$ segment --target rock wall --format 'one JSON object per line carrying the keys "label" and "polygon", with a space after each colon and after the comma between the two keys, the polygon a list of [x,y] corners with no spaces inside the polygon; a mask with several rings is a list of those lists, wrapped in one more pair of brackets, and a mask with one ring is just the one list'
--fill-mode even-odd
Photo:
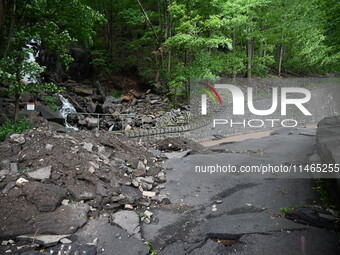
{"label": "rock wall", "polygon": [[[328,117],[321,120],[318,124],[316,139],[317,151],[321,158],[323,163],[330,164],[340,164],[340,116],[334,116],[332,117]],[[336,204],[340,209],[340,196],[339,198],[340,190],[340,179],[333,178],[335,179],[327,179],[326,184],[331,198]]]}

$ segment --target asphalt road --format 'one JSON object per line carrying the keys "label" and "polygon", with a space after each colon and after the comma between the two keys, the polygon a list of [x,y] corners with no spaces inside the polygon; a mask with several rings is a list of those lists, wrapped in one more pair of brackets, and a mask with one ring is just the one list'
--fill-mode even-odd
{"label": "asphalt road", "polygon": [[167,206],[151,208],[153,214],[153,224],[142,224],[141,229],[144,238],[154,245],[155,249],[162,249],[158,255],[171,254],[181,255],[186,254],[262,254],[288,255],[300,254],[304,255],[317,254],[340,254],[339,239],[337,234],[328,230],[298,223],[280,216],[282,208],[312,205],[320,204],[318,193],[313,188],[315,184],[310,174],[263,173],[217,173],[197,172],[205,166],[213,165],[242,167],[257,165],[287,166],[291,164],[309,164],[309,157],[314,153],[315,135],[315,129],[281,129],[273,135],[265,137],[232,143],[227,142],[211,147],[212,154],[204,155],[189,155],[179,159],[170,159],[165,163],[168,169],[166,187],[161,194],[169,197],[172,204]]}

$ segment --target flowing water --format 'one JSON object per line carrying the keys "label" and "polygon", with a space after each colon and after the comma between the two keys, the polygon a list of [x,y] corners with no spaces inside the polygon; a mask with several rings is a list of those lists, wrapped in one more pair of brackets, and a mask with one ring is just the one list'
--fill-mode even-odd
{"label": "flowing water", "polygon": [[62,106],[59,111],[62,116],[65,120],[65,124],[67,129],[72,129],[70,130],[78,131],[78,128],[71,125],[67,123],[67,115],[70,114],[77,113],[76,109],[75,108],[69,101],[69,100],[64,97],[60,94],[57,94],[59,97],[62,103]]}

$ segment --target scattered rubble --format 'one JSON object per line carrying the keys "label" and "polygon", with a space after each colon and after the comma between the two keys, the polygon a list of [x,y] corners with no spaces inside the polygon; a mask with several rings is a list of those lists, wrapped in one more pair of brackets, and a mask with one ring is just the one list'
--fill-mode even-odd
{"label": "scattered rubble", "polygon": [[[0,234],[0,240],[7,240],[11,238],[20,242],[31,243],[33,235],[36,247],[43,247],[56,246],[48,250],[53,254],[57,254],[67,246],[78,251],[93,249],[84,243],[74,242],[71,235],[75,233],[90,221],[94,220],[104,213],[112,214],[112,224],[116,224],[125,230],[128,234],[141,239],[139,227],[140,217],[136,210],[160,201],[150,200],[160,192],[157,186],[165,181],[165,173],[162,167],[164,156],[156,156],[141,145],[135,144],[123,135],[104,132],[81,132],[72,135],[58,134],[45,128],[39,128],[27,131],[19,136],[13,136],[0,144],[1,153],[0,158],[0,199],[1,203],[0,212],[2,216],[0,220],[1,229]],[[18,153],[13,153],[11,146],[20,140],[21,148]],[[149,248],[143,244],[144,248],[137,248],[147,252]]]}

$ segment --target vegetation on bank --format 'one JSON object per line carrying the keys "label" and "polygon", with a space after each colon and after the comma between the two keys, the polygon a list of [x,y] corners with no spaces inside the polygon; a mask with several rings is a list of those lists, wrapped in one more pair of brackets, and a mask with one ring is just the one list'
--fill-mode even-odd
{"label": "vegetation on bank", "polygon": [[9,119],[6,120],[4,124],[0,126],[0,142],[3,142],[6,138],[8,134],[19,134],[33,127],[32,123],[31,123],[25,118],[20,118],[22,119],[18,119],[16,123],[12,123]]}
{"label": "vegetation on bank", "polygon": [[[174,98],[187,94],[190,77],[201,78],[212,78],[220,76],[239,77],[296,75],[339,71],[340,50],[340,2],[335,0],[187,0],[124,0],[101,0],[97,1],[81,0],[60,1],[56,0],[34,0],[30,1],[15,0],[11,1],[0,1],[0,81],[17,100],[23,91],[47,91],[54,92],[58,90],[54,85],[38,79],[35,86],[26,86],[45,70],[39,63],[28,61],[32,50],[24,47],[29,41],[37,43],[47,58],[54,58],[57,64],[49,71],[67,70],[72,60],[69,51],[71,46],[83,47],[90,54],[91,64],[94,70],[93,79],[109,80],[113,74],[137,75],[144,83],[156,86]],[[33,76],[31,81],[23,81],[27,75]]]}

